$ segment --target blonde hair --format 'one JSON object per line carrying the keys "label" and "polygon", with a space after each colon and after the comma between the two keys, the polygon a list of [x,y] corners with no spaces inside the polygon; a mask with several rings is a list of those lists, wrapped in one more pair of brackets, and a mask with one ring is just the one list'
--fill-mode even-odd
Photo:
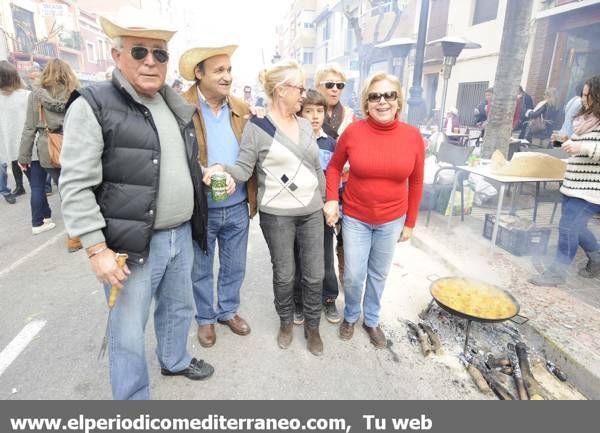
{"label": "blonde hair", "polygon": [[554,88],[547,88],[544,94],[544,98],[548,103],[551,107],[558,107],[559,103],[558,102],[558,94],[556,89]]}
{"label": "blonde hair", "polygon": [[329,73],[335,73],[340,77],[341,81],[346,82],[346,76],[339,66],[335,63],[331,63],[320,67],[315,74],[315,86],[319,87],[323,77]]}
{"label": "blonde hair", "polygon": [[388,81],[392,86],[397,93],[398,111],[398,115],[402,111],[402,107],[404,102],[404,97],[401,84],[398,78],[392,75],[381,72],[377,72],[372,75],[366,79],[361,95],[361,106],[364,114],[368,116],[368,95],[371,88],[375,83],[382,81]]}
{"label": "blonde hair", "polygon": [[52,96],[58,99],[68,98],[72,91],[79,88],[80,84],[70,66],[62,60],[58,59],[51,59],[44,69],[39,79],[41,87],[49,91]]}
{"label": "blonde hair", "polygon": [[296,79],[298,73],[304,82],[304,73],[299,63],[294,60],[285,60],[275,64],[271,68],[261,71],[259,75],[259,79],[263,86],[266,95],[269,100],[272,101],[275,94],[276,89]]}

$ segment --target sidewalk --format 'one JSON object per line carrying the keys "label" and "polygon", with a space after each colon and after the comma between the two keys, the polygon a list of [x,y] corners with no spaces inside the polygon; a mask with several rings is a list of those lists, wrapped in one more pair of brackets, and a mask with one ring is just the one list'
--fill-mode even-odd
{"label": "sidewalk", "polygon": [[[517,300],[521,307],[520,314],[530,319],[527,323],[519,327],[521,332],[544,352],[549,359],[555,359],[569,376],[569,381],[576,385],[588,398],[596,399],[600,398],[600,314],[600,281],[581,278],[576,275],[576,270],[585,258],[578,255],[577,264],[573,266],[566,285],[556,288],[535,286],[527,283],[527,278],[536,273],[532,258],[514,256],[498,247],[492,249],[490,242],[482,236],[484,214],[492,210],[476,208],[471,216],[465,216],[465,221],[461,223],[460,217],[453,217],[451,232],[447,228],[447,218],[437,213],[432,213],[430,226],[425,228],[426,212],[422,211],[413,236],[413,245],[440,260],[457,275],[477,278],[497,285],[509,291]],[[547,254],[553,254],[556,250],[556,228],[560,215],[559,207]],[[549,221],[549,214],[546,209],[539,214],[538,221]],[[525,211],[519,215],[527,216]]]}

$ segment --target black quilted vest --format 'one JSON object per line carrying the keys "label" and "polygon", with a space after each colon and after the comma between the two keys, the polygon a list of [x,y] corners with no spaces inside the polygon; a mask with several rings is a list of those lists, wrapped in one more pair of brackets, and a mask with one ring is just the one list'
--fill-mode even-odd
{"label": "black quilted vest", "polygon": [[[156,214],[156,202],[158,194],[161,150],[158,133],[149,109],[135,101],[125,89],[113,77],[113,82],[105,82],[82,88],[71,95],[68,106],[79,96],[83,97],[90,105],[102,129],[104,144],[102,159],[103,181],[95,190],[96,199],[107,225],[103,230],[108,247],[117,252],[129,254],[129,262],[143,264],[147,260]],[[194,126],[191,120],[186,124],[176,115],[186,148],[186,152],[194,188],[194,210],[192,218],[192,233],[194,240],[198,241],[202,249],[206,252],[206,232],[207,210],[206,196],[203,191],[202,174],[198,161],[198,148]]]}

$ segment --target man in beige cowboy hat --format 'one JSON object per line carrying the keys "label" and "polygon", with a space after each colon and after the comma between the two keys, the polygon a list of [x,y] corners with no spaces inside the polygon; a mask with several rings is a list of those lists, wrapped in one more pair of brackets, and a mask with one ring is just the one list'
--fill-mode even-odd
{"label": "man in beige cowboy hat", "polygon": [[[213,366],[191,356],[186,349],[188,333],[193,314],[191,271],[193,260],[192,238],[204,251],[206,247],[206,197],[202,190],[202,174],[197,159],[197,142],[192,117],[194,110],[165,83],[169,55],[166,45],[175,32],[163,30],[139,10],[123,11],[117,20],[100,19],[103,30],[113,41],[112,56],[116,65],[111,80],[80,89],[71,96],[64,126],[64,141],[61,158],[62,170],[60,184],[64,221],[70,235],[80,237],[96,276],[104,285],[107,296],[113,284],[121,289],[109,321],[110,337],[109,350],[112,390],[114,399],[150,399],[149,375],[145,355],[145,329],[152,298],[155,302],[154,325],[158,344],[156,352],[164,376],[182,375],[195,381],[212,376]],[[128,264],[121,271],[115,261],[116,252],[128,254]]]}
{"label": "man in beige cowboy hat", "polygon": [[[198,243],[194,242],[194,263],[192,272],[193,290],[196,306],[196,320],[198,324],[198,340],[203,347],[212,347],[216,341],[215,322],[220,323],[229,327],[234,334],[245,335],[250,334],[250,327],[238,313],[240,305],[240,290],[245,274],[249,221],[256,213],[257,179],[253,176],[246,184],[238,185],[235,193],[223,201],[217,202],[208,197],[208,226],[207,237],[208,255],[203,254]],[[236,49],[235,45],[207,48],[201,47],[189,49],[181,56],[179,70],[183,78],[196,83],[182,96],[197,108],[193,118],[198,139],[200,163],[205,167],[217,162],[236,163],[241,135],[250,112],[249,106],[242,100],[230,95],[232,79],[230,58]],[[220,268],[217,281],[217,303],[214,299],[214,287],[213,264],[216,243],[218,243]]]}

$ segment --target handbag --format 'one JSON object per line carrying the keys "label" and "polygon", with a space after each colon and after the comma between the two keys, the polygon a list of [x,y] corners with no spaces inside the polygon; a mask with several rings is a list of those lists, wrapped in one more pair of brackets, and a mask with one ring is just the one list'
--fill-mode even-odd
{"label": "handbag", "polygon": [[60,168],[60,153],[62,148],[63,138],[63,134],[58,132],[50,132],[44,113],[42,105],[40,103],[39,110],[39,116],[43,124],[44,129],[47,135],[48,149],[51,165],[56,168]]}
{"label": "handbag", "polygon": [[540,116],[530,120],[528,123],[528,126],[531,133],[535,134],[546,131],[546,122],[543,117],[543,115],[540,115]]}

